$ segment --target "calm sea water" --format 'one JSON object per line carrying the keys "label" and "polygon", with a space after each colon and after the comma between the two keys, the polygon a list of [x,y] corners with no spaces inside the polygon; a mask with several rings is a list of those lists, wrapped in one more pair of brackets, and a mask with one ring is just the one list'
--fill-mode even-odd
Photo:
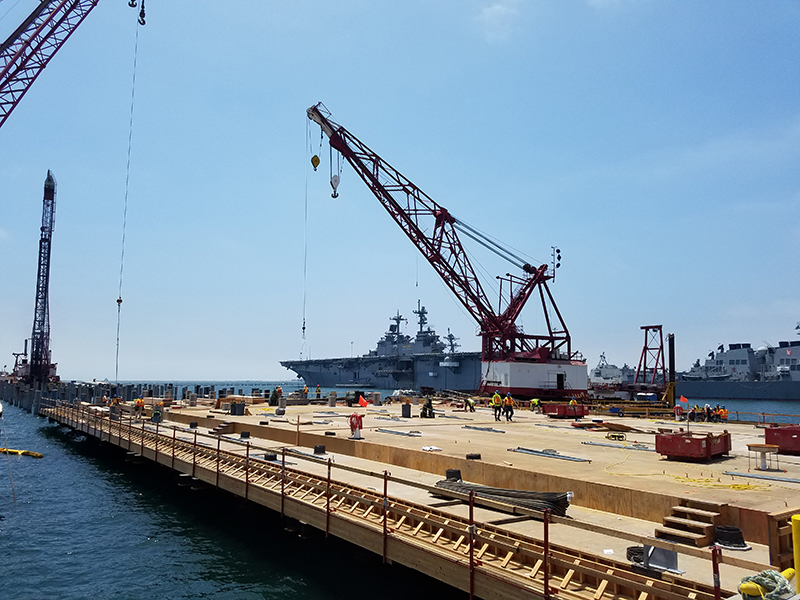
{"label": "calm sea water", "polygon": [[33,450],[44,454],[44,458],[9,457],[17,501],[14,507],[7,455],[0,455],[0,597],[5,600],[114,598],[119,600],[212,598],[217,599],[283,599],[314,600],[326,598],[399,600],[421,595],[442,598],[465,598],[465,594],[399,566],[383,566],[380,557],[316,532],[309,540],[284,530],[279,515],[215,490],[197,491],[178,486],[171,471],[148,463],[137,465],[124,461],[125,454],[14,408],[6,406],[3,420],[10,448]]}

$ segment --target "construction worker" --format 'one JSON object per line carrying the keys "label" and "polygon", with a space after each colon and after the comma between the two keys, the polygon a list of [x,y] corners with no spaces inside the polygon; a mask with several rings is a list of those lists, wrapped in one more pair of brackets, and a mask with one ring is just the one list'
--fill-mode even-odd
{"label": "construction worker", "polygon": [[507,422],[511,422],[514,413],[514,409],[515,403],[512,396],[508,391],[503,401],[503,412],[505,415]]}
{"label": "construction worker", "polygon": [[164,402],[160,401],[155,404],[153,408],[153,412],[151,417],[151,421],[155,423],[159,423],[162,421],[163,413],[163,403]]}
{"label": "construction worker", "polygon": [[321,388],[319,384],[317,384],[316,389],[316,398],[317,400],[321,399]]}
{"label": "construction worker", "polygon": [[135,415],[137,418],[141,418],[143,414],[144,406],[144,400],[140,397],[135,400]]}
{"label": "construction worker", "polygon": [[727,422],[728,418],[728,411],[723,405],[720,410],[720,417],[723,422]]}
{"label": "construction worker", "polygon": [[308,389],[307,385],[304,385],[302,398],[305,399],[309,398],[308,397]]}
{"label": "construction worker", "polygon": [[499,390],[496,390],[489,405],[494,409],[494,416],[496,421],[500,421],[500,416],[502,408],[502,398],[499,393]]}
{"label": "construction worker", "polygon": [[465,412],[467,411],[471,412],[475,412],[475,401],[473,398],[469,397],[465,400]]}
{"label": "construction worker", "polygon": [[577,402],[575,398],[571,398],[569,404],[570,406],[574,406],[577,405]]}

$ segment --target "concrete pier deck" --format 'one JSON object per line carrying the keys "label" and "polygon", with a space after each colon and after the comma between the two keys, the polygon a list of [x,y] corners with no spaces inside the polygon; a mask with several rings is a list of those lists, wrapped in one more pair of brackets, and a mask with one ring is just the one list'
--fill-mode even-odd
{"label": "concrete pier deck", "polygon": [[[746,445],[763,439],[762,431],[749,425],[691,424],[693,431],[730,431],[734,437],[732,454],[709,465],[669,461],[652,452],[631,447],[652,448],[655,431],[685,424],[613,418],[640,431],[627,434],[625,445],[605,439],[605,433],[571,427],[570,423],[519,410],[512,423],[497,422],[486,408],[470,414],[447,409],[435,419],[402,419],[399,405],[364,408],[292,406],[280,417],[269,406],[250,405],[251,416],[230,416],[204,408],[170,409],[164,424],[104,421],[110,441],[186,473],[197,470],[197,456],[189,463],[191,453],[202,452],[205,478],[220,485],[219,448],[225,464],[241,459],[245,465],[222,469],[225,486],[240,494],[229,479],[245,474],[269,450],[286,453],[286,468],[323,482],[331,462],[331,479],[359,493],[342,492],[345,506],[361,495],[375,494],[373,510],[360,520],[363,524],[382,510],[383,472],[388,470],[387,495],[398,502],[397,513],[387,519],[398,538],[404,524],[399,516],[406,508],[419,519],[408,533],[414,542],[393,558],[465,590],[469,585],[461,572],[467,565],[444,562],[431,572],[414,552],[408,553],[423,541],[456,544],[460,535],[452,522],[468,523],[469,505],[432,496],[430,491],[448,468],[460,468],[465,481],[500,487],[576,493],[566,519],[554,518],[548,536],[559,554],[559,565],[550,565],[553,579],[563,596],[638,598],[649,590],[650,597],[713,597],[713,576],[710,550],[651,538],[673,506],[686,499],[718,506],[727,524],[740,524],[751,549],[746,552],[723,551],[721,570],[722,590],[734,591],[741,577],[768,568],[771,550],[758,536],[760,527],[769,528],[769,514],[791,507],[800,484],[746,479],[722,474],[755,472]],[[498,598],[497,589],[513,597],[543,597],[540,566],[538,572],[535,542],[543,539],[543,521],[516,508],[476,505],[472,516],[487,539],[475,551],[506,535],[510,541],[491,547],[471,571],[477,596]],[[657,583],[626,568],[626,547],[643,543],[679,551],[679,575],[667,574]],[[63,409],[43,413],[76,428],[83,426],[103,438],[103,421]],[[364,441],[349,440],[348,418],[354,411],[364,415]],[[586,459],[584,463],[508,451],[517,447],[556,451],[562,456]],[[800,479],[800,458],[781,458],[782,477]],[[496,561],[503,577],[511,570],[517,582],[498,587],[488,563]],[[372,545],[348,523],[338,534],[365,547]],[[319,517],[302,510],[289,516],[320,527]],[[223,422],[229,423],[224,434],[215,436],[209,432]],[[255,494],[258,484],[248,480],[243,495]],[[313,447],[322,443],[327,453],[314,456]],[[311,497],[319,495],[319,483],[309,486]],[[341,519],[341,509],[326,515],[326,519]],[[274,508],[276,498],[255,500]],[[162,453],[153,445],[157,428]],[[363,501],[351,514],[367,512]],[[480,453],[480,460],[468,460],[465,455]],[[422,435],[411,437],[400,434],[414,431]],[[440,448],[425,452],[424,446]]]}

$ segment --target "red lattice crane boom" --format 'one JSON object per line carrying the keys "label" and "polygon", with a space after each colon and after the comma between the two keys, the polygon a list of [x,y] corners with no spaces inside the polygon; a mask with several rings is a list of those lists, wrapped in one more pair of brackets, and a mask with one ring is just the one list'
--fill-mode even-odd
{"label": "red lattice crane boom", "polygon": [[[437,203],[346,129],[331,120],[328,110],[320,103],[306,110],[308,117],[319,125],[330,140],[331,147],[341,153],[400,227],[417,247],[480,326],[482,341],[482,360],[488,364],[518,362],[553,364],[557,362],[571,362],[572,355],[570,335],[547,285],[552,276],[545,265],[534,267],[455,217],[445,208]],[[493,309],[459,238],[459,231],[516,264],[523,272],[521,276],[507,274],[502,280],[499,311]],[[540,298],[548,331],[541,335],[524,334],[515,321],[535,290]],[[544,390],[541,385],[515,385],[484,377],[482,388],[502,388],[515,393],[529,394]],[[564,389],[565,378],[554,378],[552,389]],[[577,383],[577,389],[585,389],[586,381]]]}
{"label": "red lattice crane boom", "polygon": [[98,0],[43,0],[0,47],[0,128],[4,122],[54,55],[97,4]]}

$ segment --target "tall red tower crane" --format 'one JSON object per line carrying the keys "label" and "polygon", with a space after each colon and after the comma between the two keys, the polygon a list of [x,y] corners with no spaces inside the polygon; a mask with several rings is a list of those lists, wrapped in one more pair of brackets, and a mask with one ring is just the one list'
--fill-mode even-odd
{"label": "tall red tower crane", "polygon": [[[481,391],[499,390],[522,396],[562,396],[583,393],[587,387],[587,364],[572,351],[570,335],[546,282],[553,278],[546,265],[533,266],[508,249],[457,218],[431,198],[346,129],[331,120],[329,111],[320,103],[307,109],[308,118],[317,123],[328,137],[331,146],[347,160],[378,200],[428,261],[479,325],[482,342],[482,372]],[[459,238],[459,232],[496,253],[520,269],[521,274],[501,276],[499,310],[493,309]],[[547,331],[541,334],[525,334],[515,321],[534,292],[540,299]]]}

